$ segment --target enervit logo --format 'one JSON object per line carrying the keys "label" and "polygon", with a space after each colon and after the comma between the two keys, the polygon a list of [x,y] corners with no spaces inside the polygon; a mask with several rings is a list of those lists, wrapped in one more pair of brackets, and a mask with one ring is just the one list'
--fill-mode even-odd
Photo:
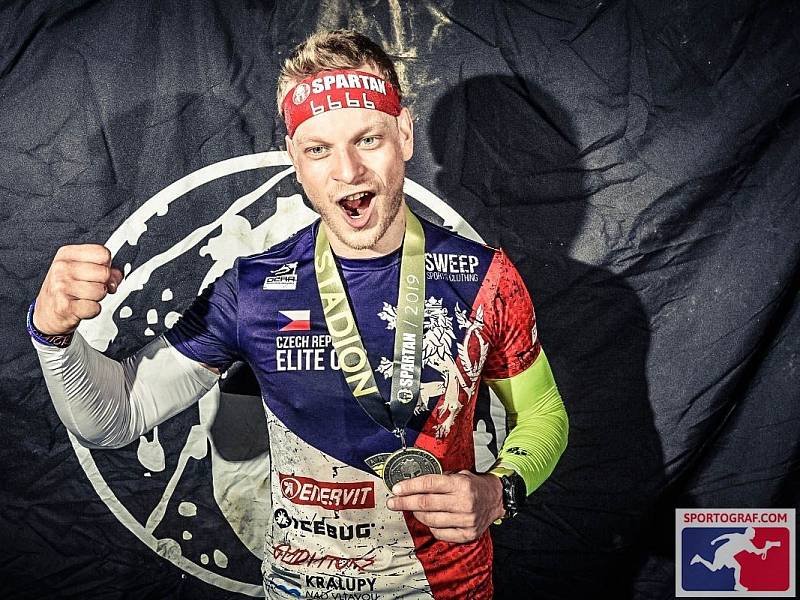
{"label": "enervit logo", "polygon": [[795,597],[795,509],[676,509],[676,597]]}
{"label": "enervit logo", "polygon": [[299,476],[290,476],[279,473],[280,488],[283,496],[295,504],[319,506],[328,510],[364,509],[375,508],[374,482],[350,482],[346,483],[322,482],[310,478]]}

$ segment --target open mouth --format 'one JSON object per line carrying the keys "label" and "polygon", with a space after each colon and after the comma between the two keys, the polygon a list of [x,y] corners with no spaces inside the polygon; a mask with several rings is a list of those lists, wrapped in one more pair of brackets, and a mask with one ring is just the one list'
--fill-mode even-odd
{"label": "open mouth", "polygon": [[363,191],[346,196],[339,200],[338,204],[342,209],[348,221],[351,225],[358,226],[364,224],[369,219],[371,204],[375,194],[369,191]]}

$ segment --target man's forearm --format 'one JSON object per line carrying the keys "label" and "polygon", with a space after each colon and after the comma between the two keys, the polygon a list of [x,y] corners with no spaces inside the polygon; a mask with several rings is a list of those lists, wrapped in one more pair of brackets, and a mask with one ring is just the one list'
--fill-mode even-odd
{"label": "man's forearm", "polygon": [[189,406],[214,386],[218,378],[215,374],[181,354],[161,336],[133,355],[120,362],[107,357],[91,347],[77,332],[68,348],[46,346],[33,340],[50,394],[57,412],[65,426],[84,444],[91,447],[117,448],[126,445],[165,420]]}
{"label": "man's forearm", "polygon": [[568,434],[568,418],[546,357],[542,351],[533,364],[525,371],[511,378],[506,379],[486,380],[488,384],[499,397],[507,412],[510,430],[499,453],[497,466],[510,468],[520,474],[525,481],[528,495],[549,477],[566,446]]}

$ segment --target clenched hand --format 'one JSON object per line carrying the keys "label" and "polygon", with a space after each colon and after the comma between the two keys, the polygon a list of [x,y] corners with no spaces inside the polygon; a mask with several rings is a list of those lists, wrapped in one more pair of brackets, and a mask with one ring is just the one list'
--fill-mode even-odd
{"label": "clenched hand", "polygon": [[109,293],[114,293],[123,278],[122,271],[111,266],[111,252],[103,246],[96,244],[62,246],[57,252],[43,283],[37,299],[33,319],[34,326],[40,331],[49,335],[61,335],[70,333],[77,328],[81,320],[93,318],[101,312],[100,301]]}

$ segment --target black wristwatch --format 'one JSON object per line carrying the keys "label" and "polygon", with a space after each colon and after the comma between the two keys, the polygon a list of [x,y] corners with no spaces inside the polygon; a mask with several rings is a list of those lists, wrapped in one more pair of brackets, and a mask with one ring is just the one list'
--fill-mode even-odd
{"label": "black wristwatch", "polygon": [[505,512],[503,520],[514,517],[525,504],[527,499],[527,491],[525,483],[522,477],[516,472],[500,475],[502,485],[503,505]]}

